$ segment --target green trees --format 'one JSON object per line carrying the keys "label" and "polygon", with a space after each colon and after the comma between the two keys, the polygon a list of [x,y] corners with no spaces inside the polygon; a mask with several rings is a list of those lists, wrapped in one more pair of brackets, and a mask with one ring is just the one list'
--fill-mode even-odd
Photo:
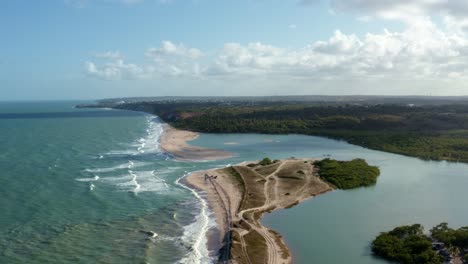
{"label": "green trees", "polygon": [[268,165],[273,164],[273,163],[270,158],[266,157],[260,161],[259,164],[260,165],[264,166]]}
{"label": "green trees", "polygon": [[468,248],[468,227],[462,227],[456,230],[449,227],[447,223],[441,223],[431,229],[431,236],[438,241],[444,243],[447,247],[452,248],[457,248],[463,250]]}
{"label": "green trees", "polygon": [[[468,227],[463,227],[456,230],[449,227],[447,223],[442,223],[430,229],[430,236],[424,235],[422,226],[418,224],[410,226],[403,226],[397,227],[391,231],[382,233],[372,242],[372,250],[374,254],[383,258],[405,264],[408,263],[427,263],[431,264],[440,263],[445,259],[446,261],[450,260],[450,256],[461,255],[462,259],[466,262],[468,261],[468,254],[465,253],[468,248]],[[433,239],[436,242],[433,247],[432,243]]]}
{"label": "green trees", "polygon": [[437,255],[436,251],[432,249],[431,239],[424,235],[422,226],[418,224],[410,226],[405,226],[397,227],[391,231],[382,233],[372,242],[372,251],[377,255],[383,258],[405,264],[437,264],[442,263],[441,257]]}
{"label": "green trees", "polygon": [[346,140],[350,143],[370,148],[427,159],[461,161],[468,162],[468,105],[464,104],[454,105],[444,105],[438,104],[415,107],[409,107],[405,105],[387,104],[366,104],[347,105],[336,103],[327,104],[288,102],[262,102],[240,101],[230,104],[219,102],[161,102],[140,102],[116,105],[115,108],[142,111],[158,115],[162,119],[177,128],[200,132],[213,133],[235,133],[298,134],[314,135]]}
{"label": "green trees", "polygon": [[314,165],[318,167],[319,171],[319,176],[324,180],[334,185],[340,189],[349,189],[366,186],[370,186],[375,184],[378,176],[380,175],[380,171],[377,167],[368,165],[366,161],[362,159],[354,159],[350,161],[340,161],[329,159],[329,158],[314,162]]}

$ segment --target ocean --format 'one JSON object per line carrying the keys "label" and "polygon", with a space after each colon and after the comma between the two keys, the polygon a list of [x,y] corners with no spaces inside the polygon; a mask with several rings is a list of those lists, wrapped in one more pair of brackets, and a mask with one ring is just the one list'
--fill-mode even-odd
{"label": "ocean", "polygon": [[224,134],[219,135],[203,134],[192,144],[231,151],[236,155],[228,160],[205,162],[180,162],[161,152],[158,143],[162,130],[159,118],[144,113],[101,109],[75,109],[76,102],[0,102],[0,263],[212,263],[216,256],[207,250],[205,232],[215,225],[203,197],[178,183],[178,179],[192,171],[226,166],[248,160],[257,160],[267,156],[274,158],[303,157],[321,157],[326,154],[338,159],[366,158],[370,164],[380,166],[382,173],[376,186],[347,191],[334,191],[307,201],[293,208],[266,214],[263,223],[281,233],[290,247],[296,263],[387,263],[371,255],[369,243],[375,236],[398,225],[420,223],[429,227],[447,220],[453,227],[468,226],[468,213],[466,209],[468,178],[468,164],[427,161],[363,148],[339,141],[318,137],[295,135]]}
{"label": "ocean", "polygon": [[[74,109],[75,102],[23,102],[23,103],[0,103],[0,194],[0,263],[205,263],[209,262],[201,232],[212,224],[207,219],[208,211],[201,215],[201,204],[190,191],[179,186],[175,181],[186,173],[207,165],[202,163],[187,163],[174,161],[159,150],[158,139],[162,131],[161,123],[156,117],[136,112],[95,109]],[[149,231],[159,234],[155,238],[148,236]]]}

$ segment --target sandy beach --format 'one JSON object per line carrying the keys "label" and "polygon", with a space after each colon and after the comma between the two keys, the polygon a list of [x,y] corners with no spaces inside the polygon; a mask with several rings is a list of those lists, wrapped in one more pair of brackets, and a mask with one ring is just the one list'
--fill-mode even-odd
{"label": "sandy beach", "polygon": [[[226,243],[230,246],[220,250],[220,254],[228,255],[230,263],[292,263],[292,257],[285,243],[279,234],[261,225],[259,221],[264,213],[279,209],[291,207],[307,199],[332,190],[330,186],[315,176],[311,159],[296,159],[292,160],[283,160],[276,164],[259,168],[259,173],[245,165],[251,162],[245,162],[232,167],[195,172],[187,176],[184,180],[184,184],[206,194],[206,199],[215,218],[219,232],[209,237],[213,244],[221,245]],[[261,236],[265,240],[263,249],[264,257],[252,254],[249,250],[252,246],[251,233]],[[284,176],[284,172],[289,173],[292,168],[301,170],[305,173],[303,181],[293,180],[298,183],[293,183]],[[244,179],[244,183],[233,175],[237,174]],[[259,194],[256,198],[254,192]]]}
{"label": "sandy beach", "polygon": [[160,144],[161,149],[166,152],[173,156],[175,159],[183,161],[205,161],[218,160],[228,158],[234,155],[230,153],[222,150],[211,149],[190,145],[186,142],[196,139],[199,135],[198,133],[176,129],[167,124],[164,124],[164,131],[161,137]]}

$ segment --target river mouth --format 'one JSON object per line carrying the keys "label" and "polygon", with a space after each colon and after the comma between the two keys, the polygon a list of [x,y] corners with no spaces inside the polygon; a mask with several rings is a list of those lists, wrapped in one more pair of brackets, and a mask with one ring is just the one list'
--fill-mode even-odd
{"label": "river mouth", "polygon": [[[188,172],[222,167],[248,160],[258,160],[267,156],[273,159],[296,157],[323,157],[327,155],[340,160],[363,158],[370,164],[380,166],[381,173],[376,186],[347,191],[336,191],[322,195],[291,208],[264,215],[262,223],[278,232],[284,237],[296,263],[387,263],[372,256],[368,245],[376,235],[399,225],[418,223],[431,227],[446,221],[454,228],[468,225],[468,213],[466,209],[468,178],[468,164],[428,161],[363,148],[338,141],[319,137],[294,135],[222,134],[204,134],[190,143],[201,147],[221,149],[234,153],[234,157],[225,160],[205,162],[177,162],[153,151],[158,128],[148,136],[148,115],[119,113],[115,116],[78,118],[2,119],[0,127],[7,137],[0,138],[5,149],[0,155],[0,168],[4,171],[0,192],[4,195],[0,202],[4,217],[0,219],[0,249],[8,248],[0,258],[2,263],[40,263],[36,259],[51,257],[65,263],[71,255],[83,254],[89,257],[77,259],[75,263],[89,263],[90,259],[111,259],[116,263],[124,263],[126,259],[119,255],[134,256],[150,262],[173,263],[184,259],[192,251],[191,246],[183,241],[185,227],[190,225],[200,213],[198,202],[189,191],[177,186],[174,182]],[[48,106],[51,111],[82,111],[70,110],[73,103]],[[155,231],[159,235],[153,242],[142,231]]]}

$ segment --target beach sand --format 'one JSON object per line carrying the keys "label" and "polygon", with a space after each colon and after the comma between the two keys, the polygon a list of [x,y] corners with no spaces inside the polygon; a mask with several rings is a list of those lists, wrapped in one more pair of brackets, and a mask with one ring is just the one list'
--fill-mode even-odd
{"label": "beach sand", "polygon": [[190,145],[186,142],[196,139],[199,135],[198,133],[176,129],[167,124],[164,124],[164,131],[161,137],[160,144],[161,149],[166,152],[172,155],[175,159],[183,161],[208,161],[224,159],[234,156],[230,153],[222,150],[211,149]]}
{"label": "beach sand", "polygon": [[[252,246],[248,241],[243,239],[248,237],[249,230],[253,230],[261,235],[266,241],[267,246],[265,262],[273,264],[280,263],[292,263],[292,257],[285,243],[279,234],[261,225],[258,221],[263,213],[282,208],[288,208],[312,197],[333,190],[330,186],[315,176],[313,166],[309,165],[312,159],[296,159],[292,160],[282,160],[277,168],[264,175],[258,174],[254,177],[267,180],[265,184],[258,184],[258,192],[265,195],[265,202],[254,207],[245,208],[245,199],[249,199],[254,188],[248,190],[249,196],[244,196],[244,184],[257,185],[253,182],[240,183],[227,169],[217,169],[195,172],[185,177],[183,183],[189,187],[206,194],[205,197],[216,220],[218,231],[208,236],[211,243],[219,247],[210,249],[220,250],[222,244],[226,242],[225,234],[230,230],[235,231],[237,238],[241,237],[241,243],[235,242],[230,244],[234,247],[229,249],[232,258],[230,263],[249,263],[251,257],[255,264],[258,260],[256,256],[251,256],[247,248]],[[291,185],[278,177],[279,173],[290,170],[299,166],[309,166],[306,175],[305,180],[290,189]],[[250,161],[233,166],[239,172],[243,171],[242,167],[246,168]],[[252,218],[256,213],[260,214],[257,219]]]}

